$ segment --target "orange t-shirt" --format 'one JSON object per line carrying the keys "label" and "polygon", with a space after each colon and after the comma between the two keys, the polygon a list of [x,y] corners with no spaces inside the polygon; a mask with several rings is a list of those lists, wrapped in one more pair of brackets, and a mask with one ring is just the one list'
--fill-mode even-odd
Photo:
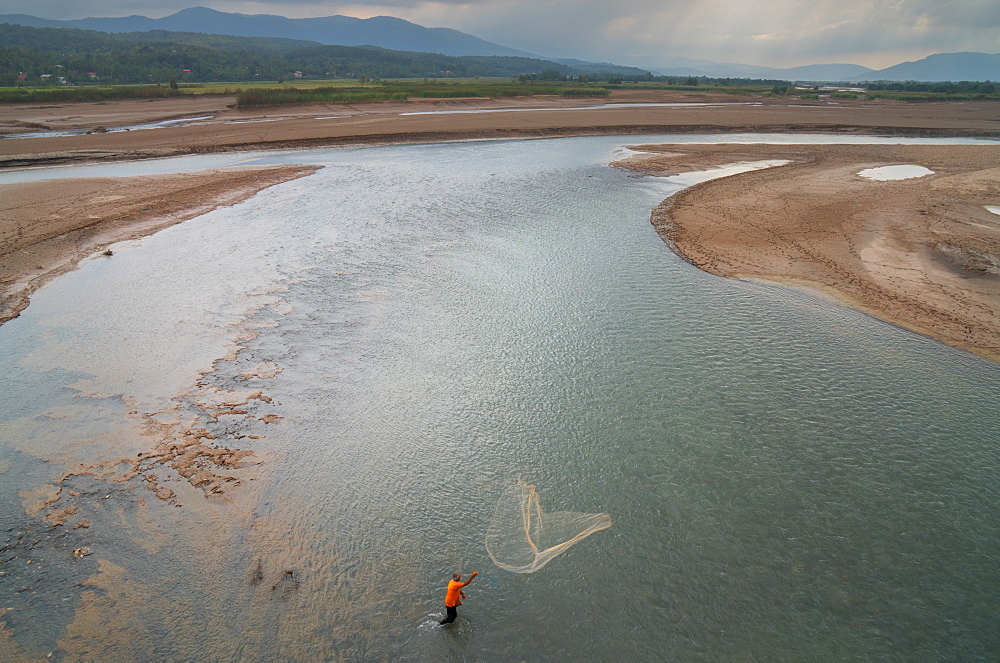
{"label": "orange t-shirt", "polygon": [[463,583],[456,580],[450,580],[448,586],[445,601],[445,607],[453,607],[461,605],[461,599],[463,594],[461,588],[471,583],[472,579],[470,578],[469,580]]}

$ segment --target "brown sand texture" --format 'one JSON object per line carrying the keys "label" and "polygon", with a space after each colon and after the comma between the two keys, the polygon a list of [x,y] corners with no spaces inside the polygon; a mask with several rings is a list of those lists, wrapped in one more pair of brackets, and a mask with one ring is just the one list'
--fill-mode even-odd
{"label": "brown sand texture", "polygon": [[[709,273],[732,278],[760,278],[820,289],[874,316],[995,361],[1000,361],[1000,217],[987,210],[985,205],[1000,205],[1000,145],[760,145],[664,145],[635,147],[648,153],[615,164],[650,174],[664,175],[732,163],[779,159],[792,161],[786,165],[734,175],[701,183],[670,197],[653,211],[652,222],[660,234],[688,261]],[[907,180],[875,181],[856,174],[863,169],[890,165],[918,165],[931,169],[935,174]]]}
{"label": "brown sand texture", "polygon": [[[234,109],[235,97],[202,95],[191,98],[52,105],[0,105],[0,137],[47,130],[88,130],[92,133],[54,138],[37,137],[0,140],[0,168],[100,160],[135,159],[205,152],[404,142],[425,142],[477,138],[544,137],[604,134],[757,132],[825,132],[930,136],[941,135],[1000,136],[1000,103],[985,101],[926,103],[917,104],[882,100],[791,100],[690,91],[650,90],[614,90],[608,98],[571,99],[552,95],[509,99],[417,99],[406,102],[355,104],[325,104],[244,110]],[[164,120],[208,116],[212,119],[169,128],[101,133],[94,129],[129,126]],[[441,114],[445,111],[493,110],[487,113]],[[628,106],[651,103],[676,104],[669,106]]]}
{"label": "brown sand texture", "polygon": [[317,167],[292,165],[251,168],[242,167],[177,174],[132,177],[55,179],[0,185],[0,323],[15,317],[27,306],[31,293],[56,276],[72,269],[86,256],[103,255],[110,243],[138,238],[222,206],[233,205],[272,185],[313,173]]}

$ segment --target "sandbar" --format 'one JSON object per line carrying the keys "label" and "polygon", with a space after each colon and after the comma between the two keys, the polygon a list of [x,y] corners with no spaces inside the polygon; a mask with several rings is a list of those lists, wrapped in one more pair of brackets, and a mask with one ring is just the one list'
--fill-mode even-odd
{"label": "sandbar", "polygon": [[[428,142],[468,139],[627,134],[712,133],[829,133],[873,135],[1000,137],[997,101],[907,103],[889,100],[792,100],[770,97],[666,90],[613,90],[609,97],[573,99],[549,95],[508,99],[416,99],[405,102],[353,104],[324,104],[244,110],[234,109],[234,96],[198,96],[189,98],[52,105],[0,105],[0,168],[92,161],[150,158],[194,153],[365,144]],[[100,132],[104,129],[141,125],[160,121],[207,118],[166,128]],[[92,131],[71,136],[10,138],[40,131]]]}
{"label": "sandbar", "polygon": [[103,255],[109,244],[141,237],[223,206],[233,205],[272,185],[307,175],[315,171],[316,166],[284,165],[263,167],[238,167],[189,173],[110,178],[72,178],[0,184],[0,324],[15,317],[28,305],[30,295],[54,277],[72,269],[84,258],[96,254],[111,260],[113,255]]}
{"label": "sandbar", "polygon": [[[786,159],[786,165],[743,173],[703,182],[671,196],[654,210],[650,218],[659,233],[681,256],[702,270],[729,278],[759,278],[820,289],[874,316],[992,360],[1000,362],[1000,222],[985,206],[1000,201],[1000,145],[676,145],[634,146],[644,153],[615,164],[652,175],[666,175],[734,163]],[[862,169],[911,164],[931,169],[933,174],[905,180],[877,181],[857,175]]]}

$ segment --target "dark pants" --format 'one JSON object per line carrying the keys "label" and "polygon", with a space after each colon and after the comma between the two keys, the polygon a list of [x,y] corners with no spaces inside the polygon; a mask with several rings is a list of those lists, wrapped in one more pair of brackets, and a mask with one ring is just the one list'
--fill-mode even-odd
{"label": "dark pants", "polygon": [[446,606],[447,613],[447,617],[439,622],[443,625],[452,623],[457,617],[457,606],[453,606],[449,607]]}

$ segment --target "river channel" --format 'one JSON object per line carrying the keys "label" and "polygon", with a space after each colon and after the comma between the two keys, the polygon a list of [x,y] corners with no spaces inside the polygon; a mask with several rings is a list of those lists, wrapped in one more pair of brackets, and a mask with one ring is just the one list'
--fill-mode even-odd
{"label": "river channel", "polygon": [[[176,171],[254,163],[314,163],[325,168],[138,241],[122,243],[40,290],[20,317],[0,326],[0,548],[0,654],[55,660],[817,660],[990,660],[1000,651],[1000,367],[804,291],[707,275],[672,254],[649,223],[649,210],[688,181],[644,177],[607,167],[625,144],[687,141],[831,141],[831,137],[674,135],[498,141],[222,155],[0,174],[0,181]],[[578,543],[534,574],[509,573],[492,563],[483,540],[502,491],[519,478],[537,487],[543,509],[609,514],[613,524]],[[479,571],[455,624],[442,628],[444,588],[452,573]]]}

